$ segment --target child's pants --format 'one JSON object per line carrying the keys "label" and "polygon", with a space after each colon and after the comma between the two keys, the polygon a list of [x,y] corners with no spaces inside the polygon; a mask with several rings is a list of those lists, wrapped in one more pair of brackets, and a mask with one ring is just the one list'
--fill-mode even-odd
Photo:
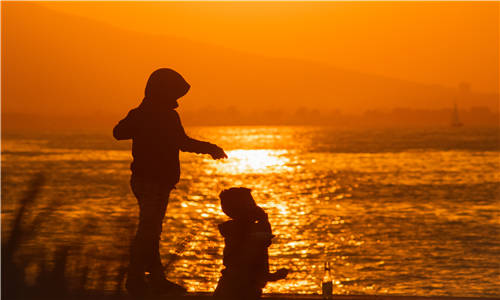
{"label": "child's pants", "polygon": [[131,181],[131,187],[134,194],[138,201],[140,212],[139,223],[135,238],[132,243],[131,247],[129,271],[129,277],[138,277],[143,278],[145,272],[150,272],[152,276],[164,276],[159,250],[159,243],[162,230],[162,224],[167,208],[169,196],[173,187],[168,187],[158,182],[150,181],[132,176]]}

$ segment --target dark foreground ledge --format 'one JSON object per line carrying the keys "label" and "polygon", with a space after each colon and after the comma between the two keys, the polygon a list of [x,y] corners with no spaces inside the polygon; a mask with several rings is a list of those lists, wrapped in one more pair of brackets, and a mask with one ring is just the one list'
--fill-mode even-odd
{"label": "dark foreground ledge", "polygon": [[[384,295],[333,295],[332,299],[341,300],[486,300],[500,300],[500,298],[488,297],[459,297],[437,296],[406,296]],[[322,299],[322,295],[305,295],[289,294],[291,295],[283,294],[279,294],[275,295],[266,295],[264,298],[267,300],[278,299],[282,300],[287,299],[292,299],[296,300],[303,299]]]}
{"label": "dark foreground ledge", "polygon": [[[333,295],[332,299],[335,300],[486,300],[500,300],[500,297],[460,297],[438,296],[404,296],[382,295]],[[265,300],[285,300],[289,299],[294,300],[317,300],[322,299],[322,295],[306,294],[266,294],[261,297]],[[169,299],[175,300],[179,299],[192,300],[212,300],[212,293],[189,293],[183,296],[175,298],[169,297],[159,297],[158,300]]]}
{"label": "dark foreground ledge", "polygon": [[[104,300],[213,300],[212,293],[203,292],[193,293],[188,293],[182,296],[171,296],[167,295],[161,296],[153,296],[141,298],[133,298],[126,294],[109,294],[100,292],[102,293],[91,293],[84,295],[68,295],[57,297],[47,297],[43,295],[23,295],[27,297],[16,298],[20,300]],[[500,297],[496,296],[486,297],[461,297],[439,296],[407,296],[385,295],[333,295],[332,299],[335,300],[500,300]],[[318,300],[322,299],[322,295],[308,294],[264,294],[262,298],[264,300]]]}
{"label": "dark foreground ledge", "polygon": [[[332,298],[334,300],[500,300],[500,298],[496,297],[461,297],[439,296],[407,296],[385,295],[333,295]],[[281,300],[287,299],[300,300],[306,300],[323,299],[321,295],[309,294],[270,294],[262,297],[267,300],[274,300],[272,299]]]}
{"label": "dark foreground ledge", "polygon": [[[500,298],[490,297],[459,297],[437,296],[406,296],[384,295],[333,295],[332,298],[334,300],[486,300],[500,300]],[[300,300],[306,300],[323,299],[321,295],[312,295],[304,294],[306,295],[296,294],[271,294],[263,296],[264,299],[269,300],[283,300],[287,299]]]}

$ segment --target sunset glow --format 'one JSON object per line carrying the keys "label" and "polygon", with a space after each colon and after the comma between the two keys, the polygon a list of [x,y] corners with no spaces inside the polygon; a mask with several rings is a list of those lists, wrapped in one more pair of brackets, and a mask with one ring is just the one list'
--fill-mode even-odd
{"label": "sunset glow", "polygon": [[191,299],[207,298],[236,300],[263,291],[265,299],[315,299],[332,299],[375,300],[395,296],[395,300],[427,299],[434,300],[492,299],[499,296],[500,210],[500,1],[2,1],[1,162],[2,300],[63,299],[126,299],[157,299],[149,294],[185,294]]}
{"label": "sunset glow", "polygon": [[278,173],[285,172],[291,168],[285,166],[289,161],[286,150],[262,150],[233,150],[227,152],[229,159],[226,161],[213,163],[218,170],[218,172],[232,174],[236,174],[255,173],[262,174],[278,172]]}
{"label": "sunset glow", "polygon": [[[190,92],[179,100],[182,120],[188,125],[300,125],[371,126],[447,124],[454,101],[458,101],[459,109],[470,124],[497,124],[499,81],[499,8],[497,2],[253,2],[96,2],[92,1],[4,2],[2,6],[3,42],[3,96],[2,109],[8,128],[26,128],[28,121],[42,128],[108,128],[120,114],[130,107],[137,106],[143,97],[145,80],[157,67],[171,67],[180,72],[192,86]],[[374,110],[384,112],[388,115],[367,114]],[[467,88],[463,90],[458,89],[462,82]]]}

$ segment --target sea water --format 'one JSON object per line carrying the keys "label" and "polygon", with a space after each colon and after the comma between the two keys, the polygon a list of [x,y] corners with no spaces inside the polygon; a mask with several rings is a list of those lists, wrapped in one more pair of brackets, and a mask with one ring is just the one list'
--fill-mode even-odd
{"label": "sea water", "polygon": [[[390,294],[411,295],[500,296],[500,138],[498,128],[476,130],[471,128],[354,130],[312,127],[187,127],[187,131],[192,137],[216,143],[226,150],[229,159],[215,162],[207,155],[181,153],[182,178],[171,195],[161,241],[162,256],[165,262],[182,245],[178,258],[167,272],[170,279],[186,286],[191,291],[213,291],[222,268],[223,241],[216,226],[227,219],[219,207],[218,193],[224,188],[239,186],[251,187],[255,199],[267,212],[276,237],[269,249],[271,272],[285,266],[291,270],[287,279],[268,284],[264,292],[303,293],[320,293],[325,260],[330,262],[334,294]],[[16,209],[30,179],[37,174],[44,173],[45,183],[28,217],[44,211],[49,212],[35,235],[25,241],[21,250],[33,257],[50,260],[52,251],[61,244],[78,244],[95,264],[105,260],[105,267],[89,274],[90,280],[126,256],[138,213],[137,204],[129,188],[130,142],[113,140],[110,131],[93,133],[70,132],[60,133],[4,133],[2,137],[2,234],[7,236]]]}

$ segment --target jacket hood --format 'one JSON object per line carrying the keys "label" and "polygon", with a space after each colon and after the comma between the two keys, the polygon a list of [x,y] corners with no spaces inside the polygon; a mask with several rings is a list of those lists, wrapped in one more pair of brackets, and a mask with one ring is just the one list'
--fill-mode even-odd
{"label": "jacket hood", "polygon": [[146,85],[145,92],[145,98],[153,100],[159,100],[174,101],[180,98],[186,94],[190,90],[190,85],[186,81],[180,74],[173,70],[168,68],[162,68],[153,72],[150,76]]}

